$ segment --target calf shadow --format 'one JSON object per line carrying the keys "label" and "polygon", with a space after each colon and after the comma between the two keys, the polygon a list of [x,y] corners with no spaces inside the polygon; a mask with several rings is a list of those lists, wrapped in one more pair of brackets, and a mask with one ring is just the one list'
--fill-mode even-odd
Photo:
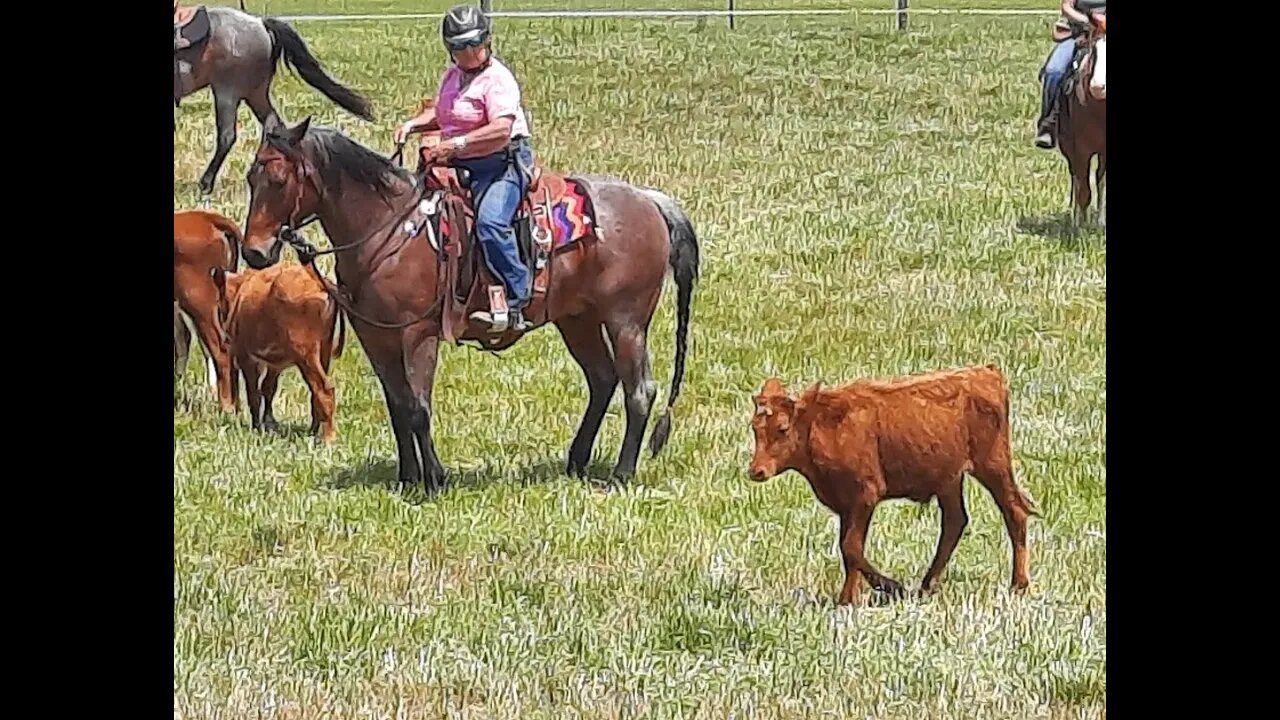
{"label": "calf shadow", "polygon": [[1053,214],[1042,216],[1026,216],[1019,218],[1016,224],[1017,231],[1057,241],[1064,247],[1071,248],[1081,246],[1085,241],[1100,240],[1105,241],[1105,229],[1093,218],[1078,226],[1072,223],[1070,210]]}
{"label": "calf shadow", "polygon": [[291,441],[302,440],[316,440],[316,435],[311,430],[310,422],[283,422],[277,421],[276,425],[253,431],[246,409],[245,414],[245,426],[251,432],[275,439],[282,439]]}
{"label": "calf shadow", "polygon": [[[462,469],[446,464],[449,469],[445,494],[456,489],[481,489],[499,483],[511,484],[511,480],[520,487],[538,485],[568,477],[565,471],[566,459],[557,456],[545,458],[533,464],[512,470],[498,462],[486,460],[478,467]],[[398,478],[398,463],[393,457],[374,460],[367,460],[356,465],[338,469],[325,480],[324,486],[330,489],[341,490],[356,487],[378,487],[403,494],[408,501],[419,504],[428,500],[420,486],[402,491]],[[593,458],[588,465],[583,481],[590,485],[602,488],[610,486],[607,479],[613,465],[602,458]]]}

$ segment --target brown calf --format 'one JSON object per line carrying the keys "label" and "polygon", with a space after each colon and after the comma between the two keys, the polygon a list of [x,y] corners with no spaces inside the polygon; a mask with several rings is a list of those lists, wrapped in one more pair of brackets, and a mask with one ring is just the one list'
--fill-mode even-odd
{"label": "brown calf", "polygon": [[[218,316],[219,291],[211,276],[213,269],[232,271],[236,270],[242,235],[237,223],[213,211],[194,209],[174,212],[174,298],[183,313],[191,318],[197,335],[212,368],[211,384],[216,386],[221,408],[224,412],[233,412],[239,409],[237,380]],[[175,323],[175,340],[178,331]]]}
{"label": "brown calf", "polygon": [[842,387],[822,389],[816,384],[795,397],[775,377],[767,380],[755,398],[754,422],[755,452],[748,474],[758,483],[787,470],[794,470],[807,478],[817,499],[839,517],[845,581],[837,602],[847,605],[859,599],[861,575],[877,590],[901,597],[903,586],[879,573],[864,556],[864,542],[876,505],[884,499],[906,498],[922,504],[936,496],[941,510],[941,532],[934,559],[922,581],[921,591],[931,591],[968,523],[963,494],[963,476],[967,471],[989,490],[1002,513],[1013,548],[1012,589],[1021,591],[1029,585],[1026,543],[1027,517],[1038,514],[1027,494],[1015,484],[1012,472],[1006,382],[1001,372],[993,364],[884,380],[862,380]]}
{"label": "brown calf", "polygon": [[[341,357],[345,339],[345,322],[340,308],[333,302],[316,276],[304,266],[279,264],[261,271],[247,269],[242,273],[224,273],[219,269],[214,269],[212,279],[220,289],[220,313],[227,329],[232,357],[244,375],[252,428],[274,430],[277,425],[272,406],[280,373],[290,367],[298,367],[312,395],[312,432],[327,444],[334,439],[335,392],[328,375],[332,357]],[[338,327],[336,346],[334,340],[335,323]]]}

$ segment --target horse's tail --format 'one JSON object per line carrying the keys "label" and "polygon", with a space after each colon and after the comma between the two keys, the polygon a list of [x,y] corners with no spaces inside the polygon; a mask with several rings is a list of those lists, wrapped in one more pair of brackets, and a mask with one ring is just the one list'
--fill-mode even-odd
{"label": "horse's tail", "polygon": [[293,66],[304,81],[342,108],[367,121],[372,121],[374,117],[369,101],[360,94],[336,81],[324,71],[318,61],[311,53],[302,37],[288,24],[275,18],[263,17],[262,21],[272,39],[272,64],[276,63],[282,55],[287,65]]}
{"label": "horse's tail", "polygon": [[240,227],[234,222],[227,218],[216,213],[206,213],[207,219],[220,233],[228,251],[228,258],[227,269],[231,272],[237,272],[240,249],[243,243],[243,237]]}
{"label": "horse's tail", "polygon": [[671,409],[679,394],[685,368],[690,310],[694,285],[699,274],[700,252],[697,237],[692,223],[676,201],[661,191],[651,188],[640,188],[655,204],[669,229],[671,241],[669,261],[677,288],[677,313],[676,350],[671,391],[668,398],[667,407],[650,437],[650,453],[655,456],[665,445],[671,432]]}

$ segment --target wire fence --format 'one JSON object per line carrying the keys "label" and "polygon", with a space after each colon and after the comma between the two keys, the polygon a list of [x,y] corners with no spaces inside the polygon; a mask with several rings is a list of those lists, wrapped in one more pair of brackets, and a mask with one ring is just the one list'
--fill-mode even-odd
{"label": "wire fence", "polygon": [[[894,15],[898,30],[907,30],[909,15],[1032,16],[1054,15],[1058,10],[1030,0],[992,0],[1005,7],[966,7],[969,3],[962,0],[935,0],[930,6],[911,8],[909,0],[848,0],[839,8],[817,6],[831,0],[668,0],[667,5],[681,5],[685,7],[630,7],[635,0],[570,0],[559,3],[560,9],[547,9],[538,6],[548,0],[477,0],[486,13],[495,18],[630,18],[726,17],[732,29],[737,17],[778,16],[823,16]],[[269,14],[290,22],[418,20],[439,18],[443,10],[461,0],[331,0],[322,3],[315,0],[246,0],[248,10]],[[315,13],[317,6],[342,12]],[[758,7],[761,5],[790,5],[790,7]],[[571,5],[589,5],[595,7],[564,7]]]}

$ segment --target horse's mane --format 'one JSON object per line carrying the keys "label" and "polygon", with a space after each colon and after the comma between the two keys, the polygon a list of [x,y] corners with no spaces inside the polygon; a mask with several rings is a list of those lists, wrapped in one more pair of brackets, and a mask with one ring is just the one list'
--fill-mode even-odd
{"label": "horse's mane", "polygon": [[[301,142],[303,150],[327,187],[338,188],[344,178],[374,191],[385,201],[389,202],[397,193],[397,181],[410,184],[414,182],[412,175],[383,156],[367,148],[333,128],[312,126],[308,128]],[[285,151],[288,141],[281,135],[270,134],[268,139]]]}

